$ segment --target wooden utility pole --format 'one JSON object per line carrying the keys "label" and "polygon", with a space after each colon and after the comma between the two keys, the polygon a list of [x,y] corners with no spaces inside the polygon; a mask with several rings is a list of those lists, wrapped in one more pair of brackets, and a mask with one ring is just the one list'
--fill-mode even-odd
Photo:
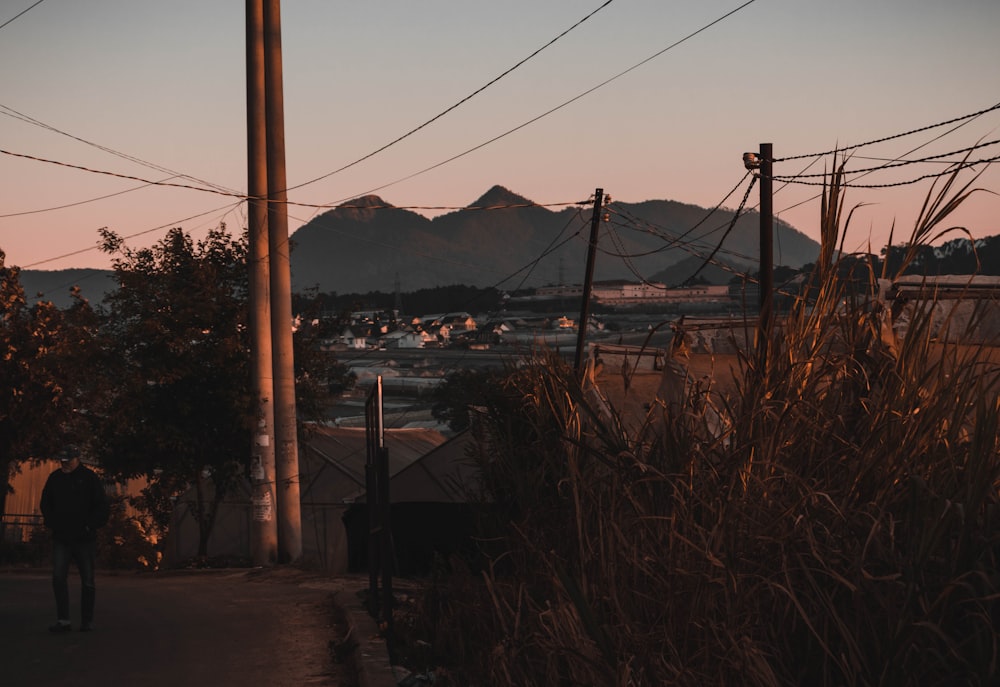
{"label": "wooden utility pole", "polygon": [[585,344],[586,332],[589,319],[590,301],[592,289],[599,230],[603,203],[603,189],[597,188],[595,192],[590,238],[587,257],[585,278],[582,297],[581,310],[578,325],[578,334],[574,362],[574,370],[578,375],[582,370],[583,353]]}
{"label": "wooden utility pole", "polygon": [[762,365],[766,360],[772,331],[773,309],[773,187],[773,152],[771,143],[760,143],[760,237],[759,300],[760,304],[759,317],[758,348]]}
{"label": "wooden utility pole", "polygon": [[255,566],[273,565],[278,559],[277,521],[274,514],[275,492],[275,465],[272,400],[273,392],[268,253],[266,135],[264,72],[264,29],[262,0],[246,0],[247,133],[248,167],[248,241],[248,263],[250,292],[249,319],[251,343],[251,372],[256,417],[251,446],[250,472],[253,507],[251,553]]}
{"label": "wooden utility pole", "polygon": [[300,482],[297,438],[291,297],[290,256],[288,229],[284,127],[280,0],[264,0],[265,87],[266,95],[268,220],[274,391],[276,489],[277,499],[279,563],[293,563],[300,560],[302,553]]}

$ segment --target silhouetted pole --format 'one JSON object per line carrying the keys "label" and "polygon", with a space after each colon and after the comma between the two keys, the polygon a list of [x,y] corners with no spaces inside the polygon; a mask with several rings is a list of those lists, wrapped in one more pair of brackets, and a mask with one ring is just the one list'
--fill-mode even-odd
{"label": "silhouetted pole", "polygon": [[265,81],[266,91],[268,213],[274,391],[278,530],[279,563],[296,563],[302,556],[300,482],[297,439],[291,296],[290,257],[288,230],[283,101],[280,0],[264,0]]}
{"label": "silhouetted pole", "polygon": [[773,156],[772,143],[760,143],[760,236],[759,303],[760,301],[758,346],[762,365],[766,360],[772,331],[773,315],[773,225],[772,170]]}
{"label": "silhouetted pole", "polygon": [[263,0],[246,0],[247,131],[248,181],[248,261],[250,296],[249,313],[252,387],[255,399],[255,424],[252,438],[250,472],[253,508],[251,554],[255,566],[273,565],[278,559],[277,521],[274,513],[275,495],[275,472],[272,361],[268,256],[266,127],[265,112]]}
{"label": "silhouetted pole", "polygon": [[603,189],[597,188],[595,192],[590,238],[588,250],[585,278],[582,297],[581,310],[578,325],[578,334],[574,362],[574,371],[579,374],[582,369],[583,353],[585,342],[589,313],[599,229],[603,202]]}

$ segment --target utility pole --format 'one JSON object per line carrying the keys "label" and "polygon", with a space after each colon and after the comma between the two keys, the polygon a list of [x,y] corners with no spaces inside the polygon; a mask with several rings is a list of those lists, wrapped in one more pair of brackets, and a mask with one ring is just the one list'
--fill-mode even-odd
{"label": "utility pole", "polygon": [[273,353],[274,399],[279,563],[295,563],[302,557],[300,483],[297,437],[290,274],[285,156],[280,0],[264,0],[265,88],[266,92],[268,217],[271,300],[271,330]]}
{"label": "utility pole", "polygon": [[253,510],[251,552],[254,566],[272,566],[278,559],[277,521],[274,515],[275,491],[275,465],[272,398],[273,392],[268,253],[266,134],[264,74],[264,29],[262,0],[246,0],[247,141],[248,157],[248,226],[249,242],[248,259],[250,294],[249,319],[251,342],[251,372],[256,418],[252,439],[250,472]]}
{"label": "utility pole", "polygon": [[766,361],[772,331],[773,313],[773,194],[772,186],[773,178],[772,166],[773,162],[772,143],[760,143],[760,259],[759,278],[760,298],[758,345],[762,366]]}
{"label": "utility pole", "polygon": [[581,310],[578,325],[578,333],[574,363],[574,370],[578,375],[582,369],[583,353],[585,342],[586,330],[589,319],[590,300],[592,288],[599,229],[601,217],[603,200],[603,189],[597,188],[595,192],[590,238],[588,250],[585,278],[582,297]]}

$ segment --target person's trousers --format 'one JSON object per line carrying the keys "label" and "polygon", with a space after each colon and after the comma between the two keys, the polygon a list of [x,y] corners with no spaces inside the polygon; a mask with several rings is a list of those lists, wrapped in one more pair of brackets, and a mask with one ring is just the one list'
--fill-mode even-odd
{"label": "person's trousers", "polygon": [[75,561],[80,575],[81,583],[81,625],[90,625],[93,619],[96,595],[95,574],[96,552],[96,541],[88,541],[71,544],[66,544],[55,541],[53,545],[53,573],[52,582],[56,600],[58,621],[70,621],[68,578],[70,562]]}

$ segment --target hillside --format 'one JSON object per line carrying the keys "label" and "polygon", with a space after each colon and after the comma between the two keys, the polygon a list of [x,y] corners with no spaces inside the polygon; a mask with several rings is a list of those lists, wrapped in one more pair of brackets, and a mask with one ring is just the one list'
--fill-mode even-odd
{"label": "hillside", "polygon": [[[334,209],[315,218],[292,234],[292,287],[299,291],[314,287],[325,293],[393,291],[397,282],[403,292],[454,284],[507,289],[583,281],[592,210],[587,205],[555,211],[539,207],[495,207],[527,205],[530,201],[498,185],[464,209],[430,219],[408,210],[392,207],[376,196],[368,196],[350,203],[362,207]],[[607,208],[608,219],[603,224],[595,270],[596,280],[653,278],[656,274],[691,255],[690,249],[707,256],[732,219],[732,212],[722,210],[683,239],[688,252],[670,242],[704,219],[707,209],[674,201],[653,200],[634,204],[614,202]],[[759,216],[751,211],[740,218],[718,255],[733,264],[750,265],[758,260]],[[790,226],[779,222],[775,244],[782,246],[782,263],[797,267],[816,259],[818,244]]]}
{"label": "hillside", "polygon": [[85,268],[73,268],[60,270],[21,270],[20,279],[27,301],[31,303],[37,300],[49,300],[61,308],[69,307],[73,301],[71,294],[72,288],[76,286],[80,288],[81,295],[95,305],[99,304],[107,293],[115,289],[117,285],[112,277],[113,273],[109,270]]}
{"label": "hillside", "polygon": [[[397,281],[403,293],[459,284],[508,290],[557,283],[581,283],[584,273],[590,217],[589,205],[554,211],[537,207],[456,211],[430,219],[414,212],[389,206],[375,195],[355,200],[355,207],[332,210],[304,225],[292,235],[293,288],[300,293],[318,285],[320,293],[394,292]],[[674,201],[648,201],[636,204],[612,203],[601,233],[595,271],[597,280],[622,279],[635,282],[640,277],[672,285],[682,283],[698,270],[704,258],[668,245],[663,236],[677,237],[702,220],[708,210]],[[909,273],[1000,275],[1000,235],[971,241],[963,238],[920,250]],[[64,270],[22,270],[20,279],[30,302],[41,297],[65,308],[71,304],[70,289],[76,285],[92,303],[99,303],[114,286],[110,270],[68,269]],[[734,273],[757,271],[758,214],[750,213],[739,221],[715,259],[729,269],[709,265],[699,276],[712,283],[727,283]],[[798,267],[815,260],[819,245],[787,224],[777,222],[774,264]],[[720,212],[684,239],[697,243],[700,256],[708,255],[731,220],[731,212]],[[525,204],[529,201],[497,185],[469,206],[475,208]],[[900,248],[890,250],[890,272],[899,264]],[[627,262],[618,256],[624,254],[633,256]]]}

